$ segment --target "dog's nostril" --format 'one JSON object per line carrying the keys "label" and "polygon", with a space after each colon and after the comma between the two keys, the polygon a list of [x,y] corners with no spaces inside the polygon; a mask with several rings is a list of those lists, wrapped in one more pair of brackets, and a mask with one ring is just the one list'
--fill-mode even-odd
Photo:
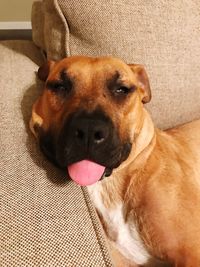
{"label": "dog's nostril", "polygon": [[79,139],[83,139],[85,135],[83,131],[79,129],[78,128],[75,132],[75,136]]}
{"label": "dog's nostril", "polygon": [[105,138],[103,132],[99,131],[98,131],[94,133],[94,140],[96,143],[100,143],[104,141]]}

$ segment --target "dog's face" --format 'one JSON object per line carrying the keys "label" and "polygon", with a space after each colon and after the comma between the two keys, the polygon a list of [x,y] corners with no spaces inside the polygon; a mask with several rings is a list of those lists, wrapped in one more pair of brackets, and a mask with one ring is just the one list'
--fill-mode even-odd
{"label": "dog's face", "polygon": [[45,87],[43,93],[33,106],[31,125],[32,130],[39,140],[41,148],[45,155],[58,166],[65,169],[70,166],[79,162],[92,162],[100,166],[104,166],[103,173],[108,175],[124,161],[128,158],[134,139],[140,129],[141,125],[143,110],[143,103],[149,102],[151,96],[148,78],[145,71],[141,65],[128,65],[119,59],[107,57],[98,58],[82,57],[70,57],[57,62],[49,61],[41,67],[38,72],[39,78],[45,81]]}

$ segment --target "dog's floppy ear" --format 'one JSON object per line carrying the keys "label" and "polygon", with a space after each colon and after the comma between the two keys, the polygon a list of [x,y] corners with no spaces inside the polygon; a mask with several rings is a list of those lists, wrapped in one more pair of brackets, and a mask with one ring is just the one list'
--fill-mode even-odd
{"label": "dog's floppy ear", "polygon": [[143,103],[147,103],[150,102],[151,98],[151,91],[148,77],[146,72],[143,66],[138,64],[129,64],[129,66],[136,75],[138,80],[140,84],[140,88],[141,88],[143,95],[142,101]]}
{"label": "dog's floppy ear", "polygon": [[51,70],[55,63],[55,61],[49,60],[47,61],[43,64],[43,65],[39,67],[38,72],[38,76],[40,80],[45,81],[46,81]]}

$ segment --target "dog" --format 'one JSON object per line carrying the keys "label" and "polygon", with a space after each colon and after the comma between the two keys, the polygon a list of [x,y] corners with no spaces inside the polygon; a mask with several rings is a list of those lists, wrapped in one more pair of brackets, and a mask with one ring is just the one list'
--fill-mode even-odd
{"label": "dog", "polygon": [[99,215],[110,245],[114,266],[158,266],[164,262],[177,267],[200,267],[200,119],[169,130],[163,131],[155,127],[149,114],[143,105],[151,100],[151,91],[148,77],[143,65],[132,64],[128,65],[120,59],[109,57],[102,57],[96,58],[80,56],[72,56],[57,62],[49,61],[39,68],[38,73],[39,78],[45,82],[44,90],[33,106],[30,127],[37,139],[43,152],[51,162],[66,172],[68,176],[81,186],[87,186],[91,198]]}

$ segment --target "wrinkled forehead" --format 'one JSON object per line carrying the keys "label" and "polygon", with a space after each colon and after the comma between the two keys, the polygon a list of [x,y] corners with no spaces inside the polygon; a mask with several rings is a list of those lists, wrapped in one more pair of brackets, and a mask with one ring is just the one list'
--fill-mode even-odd
{"label": "wrinkled forehead", "polygon": [[135,80],[133,73],[128,65],[121,60],[116,58],[108,57],[103,57],[95,58],[89,57],[75,56],[73,57],[66,58],[56,63],[54,67],[49,76],[49,79],[59,79],[61,73],[66,72],[69,77],[78,79],[88,81],[94,78],[99,80],[99,81],[107,79],[118,76],[122,80]]}

